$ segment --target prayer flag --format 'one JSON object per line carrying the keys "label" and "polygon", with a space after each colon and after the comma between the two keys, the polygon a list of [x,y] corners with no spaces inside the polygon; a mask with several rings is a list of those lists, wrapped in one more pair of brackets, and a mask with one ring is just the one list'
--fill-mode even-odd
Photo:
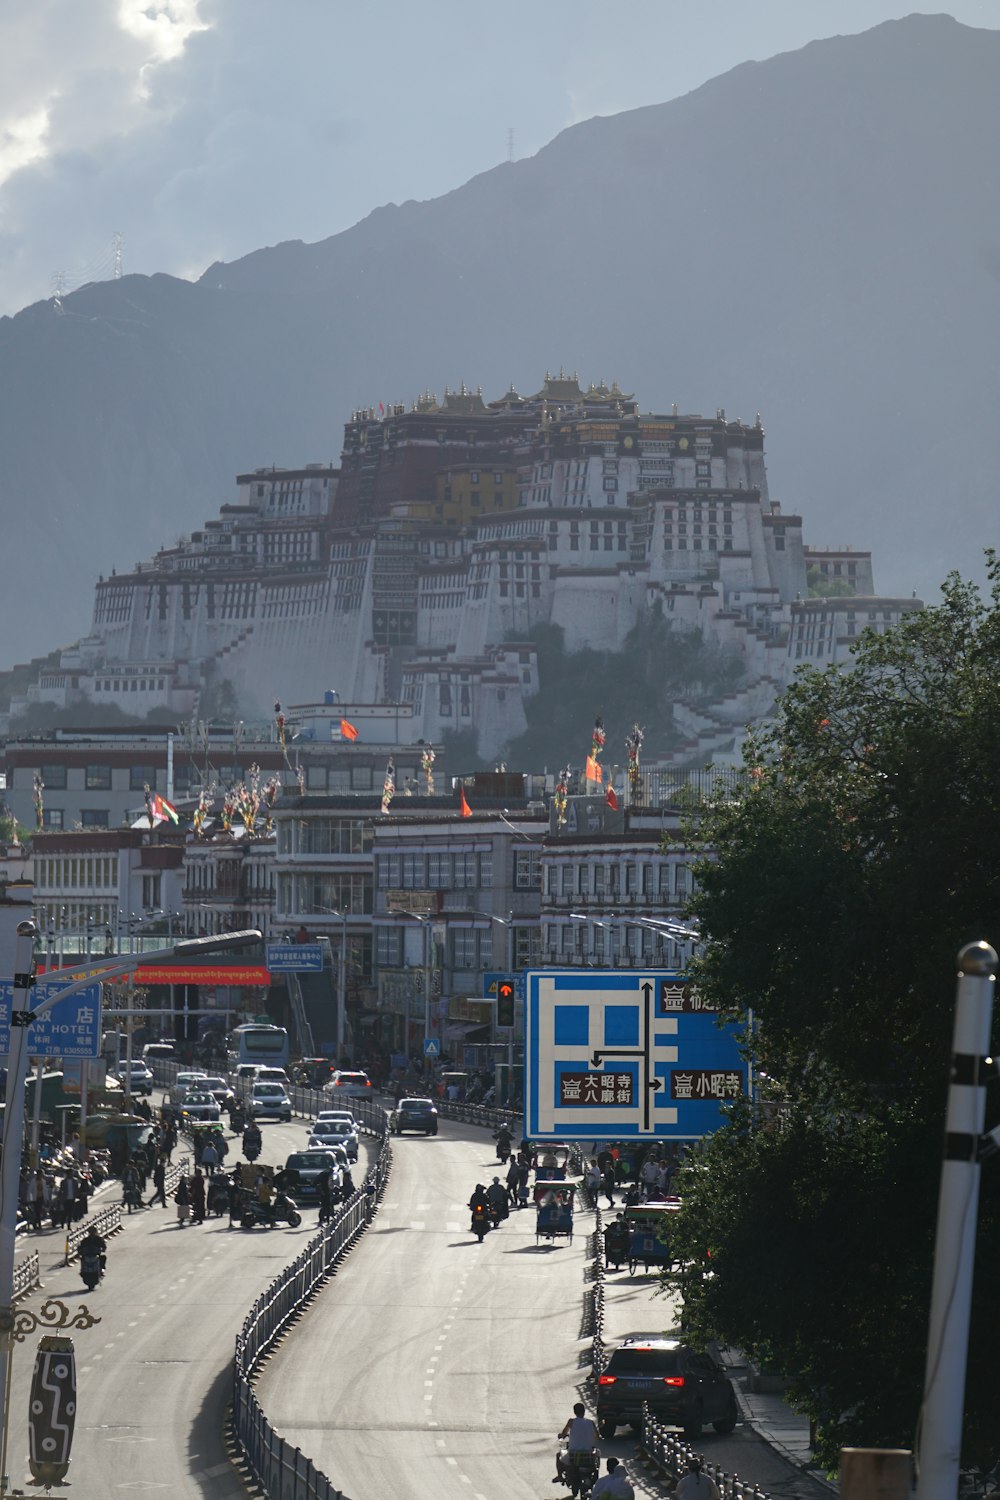
{"label": "prayer flag", "polygon": [[460,815],[464,818],[472,817],[472,810],[467,801],[465,794],[464,787],[460,787]]}
{"label": "prayer flag", "polygon": [[344,718],[340,719],[340,731],[342,739],[353,741],[357,740],[359,732],[357,728]]}

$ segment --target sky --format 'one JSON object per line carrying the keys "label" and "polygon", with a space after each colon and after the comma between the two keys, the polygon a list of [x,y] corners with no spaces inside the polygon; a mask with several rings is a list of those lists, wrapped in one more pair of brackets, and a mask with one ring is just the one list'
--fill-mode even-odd
{"label": "sky", "polygon": [[196,278],[207,266],[286,239],[319,240],[349,227],[379,205],[439,196],[508,157],[529,157],[566,127],[587,118],[666,101],[749,59],[761,60],[827,36],[858,31],[915,12],[948,13],[967,25],[1000,29],[998,0],[943,0],[929,5],[870,0],[632,0],[626,7],[603,0],[423,0],[49,0],[0,0],[0,315],[116,271],[158,272]]}

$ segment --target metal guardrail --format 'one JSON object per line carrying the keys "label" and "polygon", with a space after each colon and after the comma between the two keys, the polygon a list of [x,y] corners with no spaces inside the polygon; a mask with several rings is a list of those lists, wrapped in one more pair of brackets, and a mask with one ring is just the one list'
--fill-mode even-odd
{"label": "metal guardrail", "polygon": [[122,1227],[121,1206],[116,1204],[106,1207],[96,1214],[70,1228],[67,1232],[64,1264],[69,1264],[74,1257],[79,1244],[88,1232],[92,1229],[105,1238],[120,1231]]}
{"label": "metal guardrail", "polygon": [[719,1466],[700,1455],[676,1432],[655,1419],[644,1402],[640,1452],[675,1483],[684,1472],[690,1457],[700,1456],[702,1472],[714,1481],[723,1500],[771,1500],[770,1496],[757,1485],[742,1481],[736,1473],[730,1474]]}
{"label": "metal guardrail", "polygon": [[37,1251],[31,1251],[25,1258],[17,1263],[14,1268],[12,1301],[16,1301],[30,1293],[36,1286],[40,1285],[39,1258]]}
{"label": "metal guardrail", "polygon": [[[231,1421],[232,1437],[268,1500],[343,1500],[342,1492],[305,1455],[274,1431],[253,1389],[252,1380],[263,1356],[271,1349],[303,1304],[333,1271],[373,1217],[389,1171],[391,1156],[385,1111],[374,1101],[354,1100],[358,1121],[383,1141],[376,1164],[367,1173],[363,1188],[354,1194],[319,1231],[300,1254],[269,1286],[253,1305],[236,1340]],[[315,1098],[301,1101],[309,1114],[315,1106]],[[316,1095],[316,1091],[296,1090],[301,1095]]]}

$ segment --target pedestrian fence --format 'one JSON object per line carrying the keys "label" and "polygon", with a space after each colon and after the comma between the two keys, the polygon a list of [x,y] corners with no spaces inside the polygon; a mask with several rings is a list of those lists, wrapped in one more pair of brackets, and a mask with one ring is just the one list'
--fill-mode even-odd
{"label": "pedestrian fence", "polygon": [[[640,1450],[641,1457],[653,1465],[674,1482],[684,1473],[689,1458],[696,1456],[696,1451],[675,1430],[668,1428],[654,1417],[649,1409],[648,1404],[644,1403]],[[723,1500],[770,1500],[770,1496],[757,1485],[742,1481],[736,1473],[730,1474],[718,1465],[700,1456],[702,1472],[714,1481]]]}
{"label": "pedestrian fence", "polygon": [[252,1381],[261,1361],[317,1288],[327,1279],[373,1217],[387,1179],[391,1157],[384,1110],[372,1101],[352,1100],[359,1122],[382,1140],[376,1164],[367,1173],[363,1187],[336,1210],[332,1219],[322,1226],[299,1256],[277,1276],[253,1305],[236,1340],[231,1418],[232,1438],[268,1500],[344,1500],[341,1493],[313,1462],[274,1431],[254,1392]]}
{"label": "pedestrian fence", "polygon": [[116,1204],[106,1207],[86,1220],[71,1227],[67,1232],[66,1240],[64,1264],[69,1264],[74,1257],[80,1243],[90,1230],[95,1230],[103,1239],[122,1230],[121,1206]]}
{"label": "pedestrian fence", "polygon": [[30,1293],[36,1286],[40,1285],[39,1258],[37,1250],[30,1252],[14,1266],[12,1301],[16,1301]]}

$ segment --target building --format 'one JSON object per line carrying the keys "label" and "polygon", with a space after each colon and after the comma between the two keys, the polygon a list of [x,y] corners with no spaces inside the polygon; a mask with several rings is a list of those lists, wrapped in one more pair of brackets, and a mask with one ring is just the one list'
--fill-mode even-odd
{"label": "building", "polygon": [[682,413],[643,413],[634,395],[559,372],[526,398],[512,390],[492,402],[465,388],[384,409],[355,412],[345,427],[341,464],[239,474],[236,499],[199,530],[127,573],[98,581],[91,632],[33,685],[24,701],[113,703],[145,711],[161,706],[197,721],[204,692],[224,684],[263,717],[272,691],[293,702],[316,703],[322,684],[333,681],[344,704],[404,705],[399,732],[412,743],[436,739],[447,729],[474,730],[480,755],[492,757],[526,728],[524,704],[539,688],[533,633],[541,625],[559,625],[567,647],[622,651],[633,628],[656,609],[678,630],[693,630],[735,653],[746,671],[740,693],[699,708],[676,762],[695,754],[736,756],[742,727],[766,717],[799,661],[808,659],[809,634],[798,629],[798,604],[808,602],[809,577],[854,591],[856,609],[899,615],[900,601],[876,599],[870,554],[812,549],[805,544],[801,516],[769,497],[762,422]]}

